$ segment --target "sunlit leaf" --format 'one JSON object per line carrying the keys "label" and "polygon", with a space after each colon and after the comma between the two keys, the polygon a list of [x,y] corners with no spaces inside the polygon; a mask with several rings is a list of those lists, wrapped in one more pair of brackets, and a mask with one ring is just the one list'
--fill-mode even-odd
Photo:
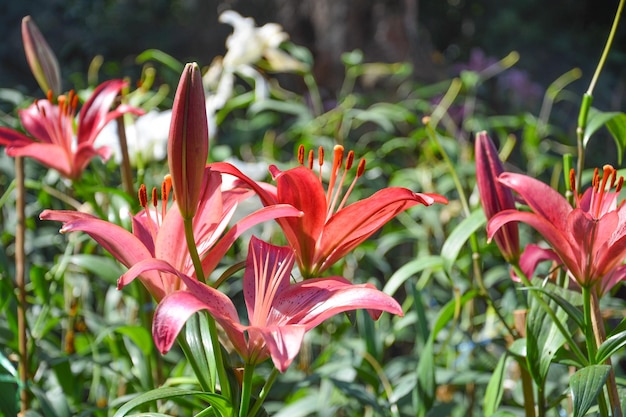
{"label": "sunlit leaf", "polygon": [[230,417],[233,412],[232,406],[228,400],[219,394],[208,393],[201,391],[185,389],[173,387],[161,387],[141,394],[124,404],[114,415],[114,417],[120,417],[127,416],[129,412],[138,407],[143,405],[152,403],[159,400],[169,399],[178,397],[191,396],[205,401],[210,404],[219,412],[222,417]]}
{"label": "sunlit leaf", "polygon": [[581,417],[585,415],[591,406],[597,402],[598,396],[604,385],[611,369],[610,365],[592,365],[581,369],[574,373],[570,379],[570,387],[572,391],[573,405],[573,417]]}

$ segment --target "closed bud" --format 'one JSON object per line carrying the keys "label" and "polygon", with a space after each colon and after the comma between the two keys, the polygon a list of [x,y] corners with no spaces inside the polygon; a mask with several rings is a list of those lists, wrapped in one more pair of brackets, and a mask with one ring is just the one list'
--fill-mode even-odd
{"label": "closed bud", "polygon": [[37,26],[30,16],[25,16],[22,21],[22,32],[23,44],[27,60],[33,74],[36,80],[46,96],[50,90],[55,97],[61,94],[61,84],[59,64],[54,53],[39,30]]}
{"label": "closed bud", "polygon": [[[512,192],[509,188],[498,182],[498,177],[504,170],[498,155],[498,151],[485,131],[477,133],[475,147],[476,179],[482,207],[488,220],[496,214],[506,209],[515,209],[515,201]],[[494,239],[502,254],[508,262],[518,262],[520,254],[519,235],[517,222],[511,222],[502,227],[495,235]]]}
{"label": "closed bud", "polygon": [[206,112],[205,98],[200,69],[196,63],[187,63],[184,69],[178,85],[173,105],[168,144],[168,162],[176,201],[181,213],[184,218],[192,218],[196,211],[201,192],[201,187],[209,150],[207,117]]}

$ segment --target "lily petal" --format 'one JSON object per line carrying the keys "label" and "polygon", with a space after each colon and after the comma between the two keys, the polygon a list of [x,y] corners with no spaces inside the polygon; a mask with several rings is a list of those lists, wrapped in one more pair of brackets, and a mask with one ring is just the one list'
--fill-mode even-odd
{"label": "lily petal", "polygon": [[539,216],[543,217],[549,222],[553,224],[556,229],[565,230],[567,215],[572,211],[572,207],[564,197],[550,186],[536,179],[520,174],[505,172],[498,178],[501,183],[517,192],[523,199],[528,206]]}
{"label": "lily petal", "polygon": [[317,247],[317,254],[312,264],[319,266],[315,270],[311,271],[312,275],[317,275],[325,270],[360,244],[401,212],[418,204],[428,206],[436,202],[447,203],[447,199],[440,196],[433,197],[432,195],[415,193],[405,188],[391,187],[380,190],[368,198],[356,202],[342,209],[329,219]]}

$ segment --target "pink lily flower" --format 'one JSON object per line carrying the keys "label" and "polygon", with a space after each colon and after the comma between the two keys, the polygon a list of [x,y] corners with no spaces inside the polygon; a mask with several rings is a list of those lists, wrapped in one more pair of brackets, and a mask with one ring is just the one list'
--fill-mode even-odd
{"label": "pink lily flower", "polygon": [[132,268],[127,274],[142,274],[145,268],[161,268],[179,276],[187,286],[187,290],[174,292],[164,298],[156,309],[153,321],[153,338],[158,349],[164,354],[170,349],[184,324],[192,314],[200,310],[207,310],[223,328],[234,347],[247,364],[254,365],[270,357],[278,370],[284,372],[299,352],[305,333],[333,315],[350,310],[365,308],[377,319],[383,311],[402,316],[403,312],[398,302],[369,284],[355,285],[340,277],[310,279],[294,284],[290,283],[290,274],[294,265],[294,250],[288,247],[277,247],[252,236],[243,281],[243,290],[248,316],[248,324],[243,324],[232,301],[225,295],[217,290],[179,272],[159,260]]}
{"label": "pink lily flower", "polygon": [[622,265],[626,254],[626,209],[623,201],[617,204],[617,198],[624,181],[623,177],[617,177],[617,171],[609,165],[604,165],[602,178],[597,169],[594,175],[592,186],[582,195],[577,194],[574,171],[569,174],[575,198],[575,207],[571,206],[563,196],[547,185],[533,178],[521,174],[503,173],[499,178],[500,182],[518,193],[525,201],[532,211],[505,210],[495,215],[487,225],[488,238],[492,238],[500,228],[512,221],[524,222],[533,227],[543,236],[569,273],[581,287],[595,287],[600,295],[608,291],[618,282],[626,278],[626,268]]}
{"label": "pink lily flower", "polygon": [[[495,215],[503,210],[516,208],[514,198],[511,189],[498,182],[498,176],[504,172],[497,150],[487,133],[483,131],[478,133],[476,137],[475,146],[476,181],[481,203],[487,219],[491,219]],[[507,224],[495,233],[494,239],[504,258],[510,263],[518,262],[520,255],[519,232],[517,223],[513,222]]]}
{"label": "pink lily flower", "polygon": [[[235,176],[255,190],[265,205],[280,203],[291,205],[304,213],[302,217],[290,219],[277,219],[289,243],[295,250],[297,263],[304,278],[317,276],[329,268],[373,234],[399,213],[418,204],[429,206],[434,203],[447,204],[447,199],[441,195],[426,193],[416,193],[406,188],[396,187],[385,188],[366,198],[348,205],[347,200],[357,180],[365,171],[365,161],[361,160],[357,167],[355,177],[345,194],[340,196],[348,171],[352,168],[354,161],[354,153],[350,151],[345,160],[345,167],[340,176],[340,171],[344,162],[344,147],[337,145],[334,150],[334,158],[328,186],[326,192],[322,182],[323,148],[319,152],[319,174],[313,171],[313,152],[309,152],[308,167],[302,166],[283,171],[272,165],[269,170],[277,183],[276,189],[255,183],[233,167],[217,163],[212,165],[215,169]],[[304,148],[300,147],[298,157],[300,163],[304,164]]]}
{"label": "pink lily flower", "polygon": [[[149,199],[144,185],[140,190],[140,202],[144,210],[132,217],[132,233],[117,225],[83,212],[59,210],[46,210],[41,213],[41,219],[64,222],[61,233],[80,231],[87,233],[124,265],[129,268],[146,260],[159,259],[188,276],[195,276],[192,260],[189,255],[185,238],[183,219],[177,205],[172,204],[168,210],[167,204],[171,188],[171,180],[167,177],[162,186],[160,210],[156,189]],[[221,191],[221,174],[206,168],[196,219],[193,223],[194,235],[204,273],[208,277],[234,242],[244,231],[261,222],[271,220],[279,216],[300,215],[299,211],[290,206],[278,205],[263,208],[243,218],[235,225],[225,232],[239,202],[251,195],[250,191],[239,189]],[[146,270],[138,277],[157,302],[168,294],[186,287],[175,274]],[[125,274],[118,280],[118,288],[122,288],[136,277]]]}
{"label": "pink lily flower", "polygon": [[56,170],[68,179],[75,180],[79,178],[91,159],[97,156],[105,160],[110,156],[110,150],[105,147],[95,148],[94,143],[97,136],[107,123],[125,113],[143,114],[142,110],[123,104],[111,111],[111,106],[121,90],[127,84],[121,80],[110,80],[99,85],[79,112],[76,136],[73,131],[78,102],[78,98],[72,90],[67,96],[58,96],[58,104],[53,104],[51,94],[47,100],[38,100],[27,108],[19,111],[19,116],[23,127],[30,135],[30,137],[12,129],[0,127],[0,145],[6,146],[7,155],[13,156],[31,157],[46,166]]}

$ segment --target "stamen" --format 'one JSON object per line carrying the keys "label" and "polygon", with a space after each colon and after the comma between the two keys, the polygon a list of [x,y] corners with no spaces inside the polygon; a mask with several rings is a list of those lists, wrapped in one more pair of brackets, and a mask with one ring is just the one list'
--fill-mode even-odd
{"label": "stamen", "polygon": [[356,178],[358,178],[362,176],[364,174],[366,166],[366,162],[365,159],[361,159],[357,168],[357,171]]}
{"label": "stamen", "polygon": [[153,187],[151,195],[152,204],[154,208],[157,208],[158,206],[158,195],[156,187]]}
{"label": "stamen", "polygon": [[[336,145],[333,150],[333,164],[330,176],[329,183],[327,191],[327,204],[331,205],[330,204],[332,200],[331,198],[334,192],[335,184],[337,175],[343,161],[343,156],[344,148],[340,145]],[[339,188],[336,193],[339,193]]]}
{"label": "stamen", "polygon": [[314,155],[314,151],[312,150],[310,150],[308,156],[308,165],[309,169],[313,170]]}
{"label": "stamen", "polygon": [[140,205],[143,208],[147,208],[148,203],[147,194],[147,190],[145,184],[141,184],[138,191],[138,197]]}
{"label": "stamen", "polygon": [[366,165],[365,159],[361,159],[358,164],[357,169],[356,175],[348,189],[345,194],[340,204],[337,209],[337,211],[341,210],[343,208],[347,201],[348,197],[353,189],[358,179],[359,178],[364,174]]}
{"label": "stamen", "polygon": [[305,151],[303,144],[299,145],[298,152],[297,156],[299,164],[303,166],[304,162]]}
{"label": "stamen", "polygon": [[161,208],[162,214],[162,218],[164,218],[167,210],[167,205],[172,187],[172,183],[171,174],[166,174],[161,186],[161,202],[162,206]]}
{"label": "stamen", "polygon": [[355,156],[354,155],[354,151],[350,150],[347,156],[346,161],[346,170],[350,170],[353,164]]}
{"label": "stamen", "polygon": [[319,175],[319,179],[321,183],[322,181],[322,168],[324,161],[324,150],[322,146],[319,146],[318,151],[318,155]]}
{"label": "stamen", "polygon": [[48,90],[46,96],[49,102],[52,103],[53,101],[53,95],[52,90]]}
{"label": "stamen", "polygon": [[569,176],[570,188],[574,196],[577,197],[576,184],[576,179],[575,170],[572,168],[571,167],[569,174]]}
{"label": "stamen", "polygon": [[622,187],[624,183],[624,177],[622,176],[621,175],[617,181],[616,190],[617,193],[621,192]]}

